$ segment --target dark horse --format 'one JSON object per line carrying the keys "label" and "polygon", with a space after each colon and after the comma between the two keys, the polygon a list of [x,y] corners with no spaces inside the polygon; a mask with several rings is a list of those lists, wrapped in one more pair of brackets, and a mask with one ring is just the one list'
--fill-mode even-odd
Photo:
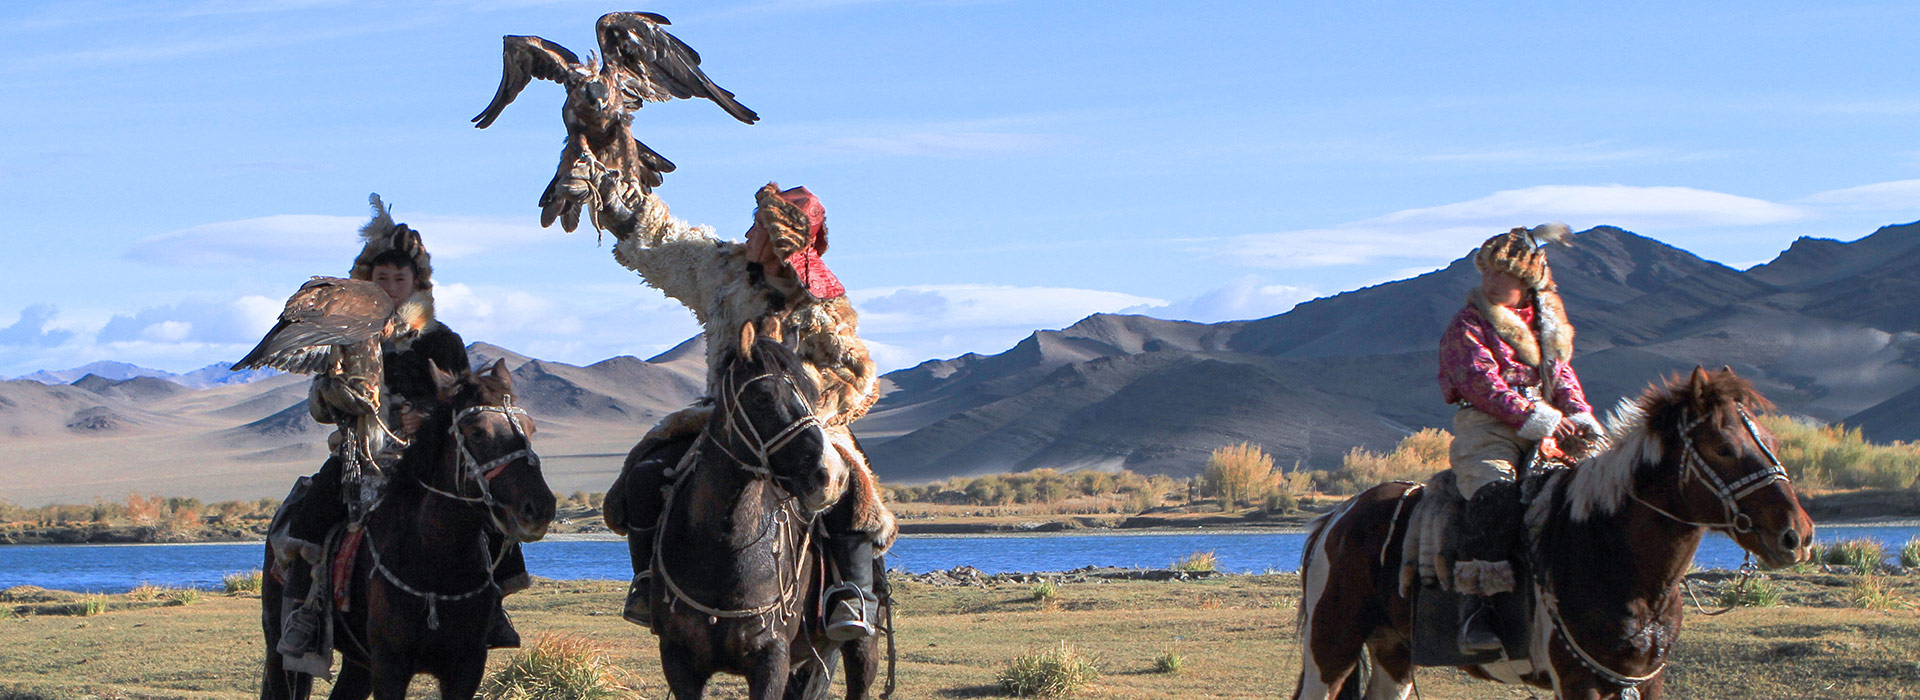
{"label": "dark horse", "polygon": [[[1466,667],[1476,677],[1550,688],[1562,699],[1657,698],[1663,691],[1665,666],[1683,621],[1682,580],[1706,531],[1723,531],[1770,569],[1809,559],[1813,526],[1768,444],[1773,440],[1748,413],[1770,406],[1750,385],[1727,368],[1712,376],[1697,367],[1691,375],[1652,388],[1611,420],[1611,446],[1570,469],[1553,473],[1529,509],[1528,522],[1538,533],[1528,540],[1533,590],[1530,659]],[[1402,540],[1388,533],[1403,532],[1421,490],[1409,484],[1389,483],[1369,489],[1311,524],[1302,567],[1304,589],[1300,617],[1303,664],[1295,698],[1354,697],[1357,687],[1340,692],[1365,654],[1374,666],[1364,698],[1405,699],[1412,686],[1413,605],[1399,585]]]}
{"label": "dark horse", "polygon": [[[345,612],[334,614],[334,646],[345,659],[329,698],[402,700],[414,675],[424,671],[438,678],[442,698],[472,698],[482,679],[487,654],[486,635],[491,613],[500,596],[491,572],[500,554],[489,545],[488,531],[525,543],[542,539],[555,511],[555,501],[527,439],[534,428],[526,412],[512,404],[512,378],[501,363],[456,378],[435,371],[442,404],[432,408],[398,462],[389,469],[384,494],[364,520],[364,539],[353,560]],[[277,646],[281,621],[281,583],[268,576],[262,594],[267,656],[261,694],[262,699],[305,698],[311,693],[312,676],[284,670]],[[270,547],[266,565],[271,572],[274,558]]]}
{"label": "dark horse", "polygon": [[[832,502],[823,492],[833,480],[821,462],[826,440],[814,411],[817,393],[794,351],[770,339],[757,339],[749,323],[738,346],[729,348],[719,369],[713,414],[686,456],[670,473],[673,481],[657,526],[650,534],[637,530],[630,537],[655,537],[651,601],[665,677],[676,699],[698,700],[714,673],[725,672],[746,676],[752,700],[825,698],[831,690],[832,668],[844,652],[848,698],[866,698],[876,673],[878,656],[875,637],[843,643],[831,642],[823,632],[819,608],[826,577],[819,510]],[[629,455],[629,465],[647,455]]]}

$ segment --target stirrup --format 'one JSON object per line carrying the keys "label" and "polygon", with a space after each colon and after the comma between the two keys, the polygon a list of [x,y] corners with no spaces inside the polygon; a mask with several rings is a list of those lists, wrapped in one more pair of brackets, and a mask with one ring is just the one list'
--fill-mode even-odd
{"label": "stirrup", "polygon": [[840,583],[828,588],[823,595],[829,600],[827,622],[824,632],[829,639],[836,642],[846,642],[873,636],[877,631],[871,621],[877,614],[877,598],[871,593],[852,583]]}
{"label": "stirrup", "polygon": [[320,651],[314,648],[319,636],[319,615],[310,607],[303,604],[287,615],[275,650],[284,656],[293,657],[308,655]]}
{"label": "stirrup", "polygon": [[623,619],[647,629],[652,629],[652,611],[649,597],[651,592],[650,579],[653,573],[649,571],[636,575],[630,584],[622,614]]}
{"label": "stirrup", "polygon": [[1463,601],[1463,605],[1475,606],[1463,621],[1457,639],[1457,644],[1462,653],[1471,653],[1502,650],[1505,646],[1489,620],[1492,604],[1484,598],[1473,596],[1470,602]]}

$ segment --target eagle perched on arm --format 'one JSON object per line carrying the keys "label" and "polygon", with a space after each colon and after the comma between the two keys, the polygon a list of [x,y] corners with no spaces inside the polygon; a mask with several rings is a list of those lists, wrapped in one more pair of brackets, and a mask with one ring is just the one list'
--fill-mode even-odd
{"label": "eagle perched on arm", "polygon": [[743,123],[754,124],[760,117],[703,74],[698,53],[661,27],[670,23],[661,14],[625,12],[602,15],[595,28],[602,58],[583,63],[572,51],[538,36],[504,36],[504,73],[492,102],[471,121],[486,129],[534,78],[561,83],[567,91],[562,117],[569,135],[556,174],[541,197],[543,228],[558,218],[567,232],[576,230],[582,206],[587,206],[595,228],[608,229],[633,215],[633,200],[662,183],[662,174],[675,170],[674,164],[633,137],[628,129],[633,113],[646,102],[662,102],[673,99],[708,98]]}
{"label": "eagle perched on arm", "polygon": [[426,320],[411,312],[413,304],[397,309],[385,291],[372,281],[316,276],[307,281],[287,302],[275,325],[253,350],[232,367],[234,371],[268,367],[290,372],[316,375],[308,406],[316,421],[341,425],[362,463],[370,465],[389,434],[382,420],[383,343],[421,331]]}

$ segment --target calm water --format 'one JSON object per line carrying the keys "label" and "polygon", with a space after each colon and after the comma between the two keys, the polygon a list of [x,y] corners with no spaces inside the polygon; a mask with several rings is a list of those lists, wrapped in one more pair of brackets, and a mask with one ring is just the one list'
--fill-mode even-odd
{"label": "calm water", "polygon": [[[891,567],[917,573],[969,565],[988,573],[1060,571],[1087,566],[1160,568],[1195,551],[1214,551],[1223,569],[1240,572],[1297,570],[1304,535],[1297,533],[1194,533],[902,538],[889,558]],[[219,588],[225,574],[259,568],[263,545],[249,544],[0,546],[0,588],[24,584],[67,590],[120,593],[142,583],[179,587]],[[546,541],[526,547],[529,569],[538,576],[557,579],[627,579],[631,571],[624,541]],[[1920,534],[1920,527],[1824,526],[1819,532],[1822,541],[1868,537],[1888,544],[1890,551]],[[1723,535],[1709,535],[1696,558],[1696,564],[1709,568],[1735,568],[1742,562],[1742,551]]]}

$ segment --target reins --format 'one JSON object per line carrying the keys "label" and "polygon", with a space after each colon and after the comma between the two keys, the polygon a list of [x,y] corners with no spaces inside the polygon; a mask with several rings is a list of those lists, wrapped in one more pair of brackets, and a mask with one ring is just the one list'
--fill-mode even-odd
{"label": "reins", "polygon": [[[1738,534],[1752,531],[1752,519],[1739,508],[1738,501],[1776,482],[1790,482],[1784,467],[1761,438],[1752,418],[1743,405],[1736,402],[1735,406],[1747,432],[1768,460],[1768,466],[1745,475],[1729,484],[1709,467],[1690,433],[1710,417],[1703,415],[1686,422],[1680,433],[1683,467],[1678,477],[1678,488],[1682,490],[1695,478],[1708,487],[1726,510],[1727,520],[1721,523],[1703,523],[1686,520],[1654,505],[1639,496],[1637,489],[1628,489],[1628,495],[1642,505],[1675,522],[1719,531],[1726,529]],[[1637,676],[1626,675],[1613,670],[1587,652],[1575,638],[1560,612],[1557,596],[1553,595],[1545,567],[1539,567],[1535,585],[1556,631],[1578,663],[1597,676],[1624,689],[1622,697],[1630,693],[1637,698],[1637,687],[1662,673],[1668,665],[1664,658],[1651,672]],[[1698,610],[1709,616],[1722,614],[1735,607],[1731,605],[1718,611],[1707,612],[1699,603],[1684,575],[1679,579]],[[1744,590],[1754,573],[1749,552],[1741,568],[1742,577],[1735,590]]]}
{"label": "reins", "polygon": [[[738,382],[730,371],[723,377],[725,392],[719,419],[724,435],[739,440],[755,459],[743,459],[713,434],[715,426],[710,424],[700,438],[726,455],[738,468],[749,473],[754,480],[766,480],[780,491],[780,500],[773,513],[771,526],[778,534],[773,538],[776,563],[786,542],[792,539],[795,513],[803,512],[796,497],[773,476],[771,458],[809,428],[820,429],[820,422],[811,403],[784,373],[768,372]],[[781,620],[792,618],[797,613],[801,575],[818,521],[806,517],[791,566],[775,566],[779,590],[774,599],[762,605],[735,609],[718,608],[698,601],[679,586],[668,569],[664,556],[666,523],[686,482],[700,465],[697,443],[678,467],[664,497],[664,506],[655,526],[652,566],[673,598],[672,604],[682,603],[708,616],[710,620],[781,616]],[[768,440],[763,438],[741,405],[740,398],[748,387],[762,379],[785,384],[806,409],[805,415],[789,423]],[[757,541],[767,539],[764,530]],[[772,627],[770,618],[762,623]]]}
{"label": "reins", "polygon": [[[437,488],[416,477],[413,481],[426,491],[454,501],[484,505],[488,512],[488,526],[498,531],[504,531],[494,514],[501,506],[491,493],[490,483],[515,461],[523,458],[532,466],[540,466],[539,456],[531,450],[529,437],[519,419],[532,420],[527,411],[514,405],[512,395],[504,395],[501,405],[475,405],[458,412],[449,423],[448,432],[455,445],[456,464],[454,489],[461,491],[469,481],[474,484],[480,494],[477,498]],[[427,626],[429,630],[439,630],[438,603],[465,600],[498,588],[491,574],[502,562],[511,546],[511,538],[503,538],[500,551],[489,555],[488,577],[479,587],[457,594],[440,594],[418,589],[408,584],[382,562],[373,537],[366,537],[365,542],[374,570],[398,589],[424,600],[428,609]],[[520,437],[523,447],[483,462],[473,456],[460,429],[462,420],[484,413],[497,413],[505,416],[515,436]]]}

